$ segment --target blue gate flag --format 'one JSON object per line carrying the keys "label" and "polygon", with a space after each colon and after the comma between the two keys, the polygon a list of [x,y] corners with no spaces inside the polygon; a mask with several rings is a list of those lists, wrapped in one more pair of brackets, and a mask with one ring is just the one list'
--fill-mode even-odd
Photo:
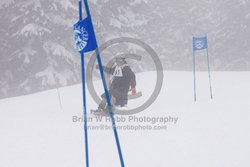
{"label": "blue gate flag", "polygon": [[209,59],[208,50],[208,46],[207,35],[199,37],[193,37],[193,66],[194,82],[194,99],[196,102],[196,67],[195,63],[196,65],[195,51],[202,50],[206,49],[207,57],[208,72],[209,76],[210,93],[211,100],[213,98],[211,82],[210,66]]}
{"label": "blue gate flag", "polygon": [[194,51],[199,50],[207,49],[207,37],[206,36],[204,37],[193,37],[193,49]]}
{"label": "blue gate flag", "polygon": [[79,20],[74,26],[73,28],[74,32],[75,40],[75,44],[78,51],[82,54],[95,50],[97,47],[97,43],[94,35],[94,31],[91,23],[90,22],[90,18],[89,20],[88,17],[83,20]]}

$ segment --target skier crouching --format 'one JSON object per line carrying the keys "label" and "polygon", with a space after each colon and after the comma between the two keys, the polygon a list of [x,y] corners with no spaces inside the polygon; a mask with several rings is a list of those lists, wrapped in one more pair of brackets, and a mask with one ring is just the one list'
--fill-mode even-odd
{"label": "skier crouching", "polygon": [[[110,68],[103,66],[104,72],[105,72],[112,75],[110,88],[109,89],[110,100],[113,110],[114,106],[118,106],[122,107],[126,106],[126,105],[128,101],[128,92],[132,90],[132,94],[136,94],[136,79],[135,74],[127,63],[125,59],[125,57],[116,57],[115,60],[115,66]],[[107,103],[105,93],[101,95],[102,100],[98,107],[98,109],[94,112],[106,113],[106,115],[108,111],[107,108]],[[95,69],[99,69],[99,65],[97,65]]]}

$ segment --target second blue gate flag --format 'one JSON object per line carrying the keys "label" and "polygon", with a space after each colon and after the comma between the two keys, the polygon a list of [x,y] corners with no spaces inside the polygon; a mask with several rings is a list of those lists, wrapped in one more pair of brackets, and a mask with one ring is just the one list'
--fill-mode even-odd
{"label": "second blue gate flag", "polygon": [[195,52],[201,50],[205,50],[206,48],[207,58],[207,63],[209,79],[210,91],[210,95],[211,99],[213,98],[212,89],[211,81],[210,66],[208,52],[208,47],[207,34],[206,36],[198,37],[193,37],[193,66],[194,82],[194,99],[196,102],[196,59]]}
{"label": "second blue gate flag", "polygon": [[207,37],[206,36],[204,37],[193,37],[193,49],[194,51],[199,50],[207,49]]}

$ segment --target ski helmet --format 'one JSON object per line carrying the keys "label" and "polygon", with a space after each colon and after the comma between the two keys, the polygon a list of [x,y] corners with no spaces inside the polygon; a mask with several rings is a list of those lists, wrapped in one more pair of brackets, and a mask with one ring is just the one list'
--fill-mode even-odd
{"label": "ski helmet", "polygon": [[126,58],[123,56],[116,56],[115,61],[118,65],[126,64],[127,62],[126,63]]}

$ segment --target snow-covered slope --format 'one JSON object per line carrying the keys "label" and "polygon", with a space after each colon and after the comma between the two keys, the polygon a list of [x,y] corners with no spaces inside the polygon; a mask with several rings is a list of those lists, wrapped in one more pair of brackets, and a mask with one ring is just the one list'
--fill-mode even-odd
{"label": "snow-covered slope", "polygon": [[[117,116],[117,118],[126,118],[125,122],[117,121],[117,126],[146,126],[162,128],[161,130],[118,130],[126,166],[133,167],[141,166],[146,167],[164,167],[168,166],[175,167],[233,167],[237,166],[248,167],[250,163],[248,156],[250,152],[249,142],[250,138],[250,107],[249,103],[250,95],[250,86],[249,72],[212,72],[214,99],[210,101],[207,73],[198,73],[198,101],[194,104],[193,97],[192,72],[164,72],[164,83],[160,94],[155,102],[143,112],[132,116],[136,118],[167,118],[171,122],[161,123],[129,121],[130,116]],[[1,159],[0,166],[11,167],[18,167],[22,166],[29,167],[53,167],[57,166],[64,167],[83,167],[85,162],[83,139],[83,123],[73,121],[74,116],[82,117],[81,85],[58,89],[39,93],[26,96],[0,100],[0,155]],[[119,162],[113,132],[109,130],[93,130],[89,131],[90,164],[94,167],[119,167]],[[153,82],[147,86],[144,81],[154,80],[155,72],[137,74],[138,82],[137,89],[143,92],[142,101],[152,92],[154,86]],[[94,120],[88,122],[90,126],[102,127],[112,124],[104,119],[99,123],[94,117],[88,116]],[[88,109],[97,107],[88,93]],[[128,106],[132,108],[136,104],[140,103],[140,99],[136,99],[137,103],[130,101]],[[95,84],[100,91],[99,80]],[[62,107],[59,101],[58,93],[59,91]],[[177,119],[176,124],[172,118]]]}

